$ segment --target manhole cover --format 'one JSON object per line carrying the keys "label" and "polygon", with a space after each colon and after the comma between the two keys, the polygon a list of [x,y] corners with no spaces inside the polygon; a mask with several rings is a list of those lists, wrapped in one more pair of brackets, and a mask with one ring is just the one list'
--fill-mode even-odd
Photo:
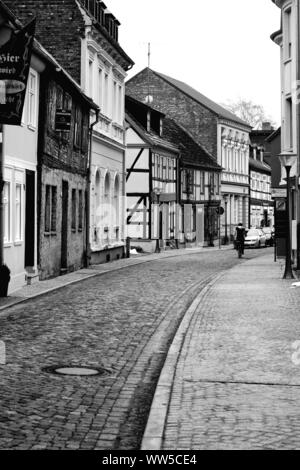
{"label": "manhole cover", "polygon": [[77,376],[93,376],[102,375],[109,372],[106,369],[102,368],[97,368],[85,366],[79,366],[63,365],[60,365],[56,366],[46,367],[43,369],[45,372],[62,375]]}

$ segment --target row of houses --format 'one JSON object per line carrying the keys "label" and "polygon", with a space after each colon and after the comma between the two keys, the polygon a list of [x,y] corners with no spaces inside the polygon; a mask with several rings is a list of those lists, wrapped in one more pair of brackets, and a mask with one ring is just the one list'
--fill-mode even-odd
{"label": "row of houses", "polygon": [[[279,138],[279,153],[289,156],[292,165],[290,174],[291,192],[289,195],[290,203],[290,212],[289,216],[291,232],[291,246],[294,253],[294,259],[298,270],[300,270],[300,200],[299,196],[300,154],[300,102],[299,98],[300,82],[300,0],[271,0],[275,5],[281,9],[281,18],[280,29],[275,32],[271,35],[271,39],[279,46],[280,54],[281,94],[281,132]],[[286,172],[285,167],[280,165],[279,160],[274,153],[271,160],[274,194],[277,195],[275,202],[279,216],[281,209],[285,206],[282,200],[286,194]]]}
{"label": "row of houses", "polygon": [[[251,225],[273,225],[273,206],[270,194],[270,168],[264,158],[264,146],[248,124],[183,82],[146,68],[125,83],[128,72],[135,63],[120,46],[118,38],[119,22],[102,1],[92,0],[35,1],[7,0],[0,3],[1,24],[9,24],[13,31],[36,17],[36,33],[21,126],[3,126],[2,141],[4,165],[4,258],[11,271],[11,292],[27,282],[59,275],[89,264],[110,261],[124,256],[126,236],[134,243],[152,250],[158,238],[165,247],[213,245],[232,241],[236,224],[242,221],[247,228]],[[56,130],[57,111],[69,111],[71,117],[70,128],[66,131]]]}

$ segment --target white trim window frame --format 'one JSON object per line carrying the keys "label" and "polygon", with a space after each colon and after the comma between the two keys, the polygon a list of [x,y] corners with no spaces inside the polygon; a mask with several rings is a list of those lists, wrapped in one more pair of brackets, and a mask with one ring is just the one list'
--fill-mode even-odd
{"label": "white trim window frame", "polygon": [[12,181],[8,179],[4,179],[3,196],[3,209],[4,231],[4,240],[3,238],[4,245],[8,245],[12,243]]}
{"label": "white trim window frame", "polygon": [[38,88],[38,73],[34,70],[30,69],[28,78],[27,107],[27,117],[28,121],[27,123],[30,128],[36,129],[37,125],[37,120]]}
{"label": "white trim window frame", "polygon": [[23,228],[24,218],[23,208],[24,204],[24,188],[23,181],[20,176],[18,179],[16,172],[15,177],[14,192],[15,212],[14,216],[15,220],[14,235],[14,243],[19,243],[23,242],[24,234]]}

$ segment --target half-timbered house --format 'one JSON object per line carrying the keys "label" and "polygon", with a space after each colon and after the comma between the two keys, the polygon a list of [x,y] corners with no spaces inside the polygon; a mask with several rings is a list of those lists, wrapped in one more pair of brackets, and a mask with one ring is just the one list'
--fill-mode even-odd
{"label": "half-timbered house", "polygon": [[199,144],[194,139],[185,129],[172,119],[165,117],[164,122],[164,137],[169,141],[180,146],[179,173],[179,204],[181,216],[181,226],[179,242],[194,246],[213,245],[220,235],[221,172],[222,168],[215,160],[210,153]]}
{"label": "half-timbered house", "polygon": [[177,146],[162,138],[163,119],[164,115],[148,106],[126,96],[126,181],[127,203],[127,235],[134,241],[138,241],[140,246],[146,246],[150,250],[154,248],[153,240],[161,240],[163,245],[169,245],[178,238],[178,232],[179,228],[176,215],[176,203],[178,199],[177,178],[179,150]]}

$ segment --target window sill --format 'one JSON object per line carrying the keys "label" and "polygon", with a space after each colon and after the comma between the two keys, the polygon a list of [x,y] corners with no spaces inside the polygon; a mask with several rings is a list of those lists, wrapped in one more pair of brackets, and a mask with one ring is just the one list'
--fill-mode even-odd
{"label": "window sill", "polygon": [[16,241],[14,242],[14,246],[20,246],[24,243],[23,242],[21,239],[20,241]]}
{"label": "window sill", "polygon": [[78,228],[78,232],[83,232],[83,228]]}
{"label": "window sill", "polygon": [[51,236],[56,236],[57,234],[58,233],[53,231],[49,232],[44,232],[44,236],[48,237]]}
{"label": "window sill", "polygon": [[72,228],[71,231],[72,233],[76,233],[76,228]]}
{"label": "window sill", "polygon": [[27,128],[33,132],[35,132],[37,129],[37,127],[31,124],[29,124],[28,123]]}
{"label": "window sill", "polygon": [[12,242],[5,242],[4,244],[4,248],[11,248],[13,246]]}

